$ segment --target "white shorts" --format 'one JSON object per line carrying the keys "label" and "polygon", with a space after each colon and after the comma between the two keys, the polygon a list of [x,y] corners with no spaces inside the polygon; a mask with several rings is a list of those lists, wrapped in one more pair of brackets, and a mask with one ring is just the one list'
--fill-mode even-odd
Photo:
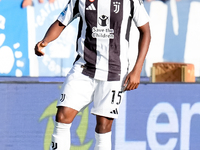
{"label": "white shorts", "polygon": [[62,86],[60,99],[58,101],[57,106],[64,106],[72,108],[78,111],[82,110],[83,109],[88,106],[91,102],[93,102],[93,106],[91,110],[91,114],[103,116],[111,118],[116,118],[118,117],[119,109],[120,104],[123,98],[124,93],[123,90],[123,82],[121,81],[103,81],[94,79],[82,74],[81,72],[82,70],[80,66],[75,65],[70,71],[67,76],[65,81]]}

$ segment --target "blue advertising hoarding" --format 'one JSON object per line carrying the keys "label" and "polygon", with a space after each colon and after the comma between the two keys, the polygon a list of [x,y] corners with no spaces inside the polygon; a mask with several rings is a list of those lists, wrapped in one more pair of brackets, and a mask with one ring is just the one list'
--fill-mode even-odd
{"label": "blue advertising hoarding", "polygon": [[116,123],[116,149],[151,150],[199,150],[200,144],[199,145],[200,133],[199,129],[200,121],[200,84],[141,84],[138,89],[127,93],[126,101],[121,106],[120,116]]}
{"label": "blue advertising hoarding", "polygon": [[[0,139],[1,149],[8,150],[20,149],[21,150],[33,150],[37,148],[40,149],[48,150],[51,142],[51,135],[53,132],[54,124],[54,120],[56,112],[56,105],[59,98],[60,93],[59,93],[61,85],[60,83],[28,83],[30,84],[22,83],[10,83],[6,84],[2,83],[4,84],[0,84],[0,95],[1,107],[0,112],[1,116]],[[84,111],[79,113],[75,119],[72,126],[71,131],[72,140],[71,141],[72,145],[71,150],[82,149],[82,150],[91,149],[94,147],[94,138],[95,120],[95,116],[89,114],[89,105]]]}
{"label": "blue advertising hoarding", "polygon": [[[126,95],[121,104],[119,114],[119,118],[114,121],[112,132],[112,150],[120,150],[124,149],[139,150],[198,150],[200,146],[199,142],[200,136],[199,126],[200,124],[200,84],[140,84],[139,88],[133,91],[127,92]],[[48,150],[51,140],[51,136],[54,126],[53,122],[56,112],[56,104],[60,94],[61,82],[25,82],[20,81],[16,82],[0,82],[0,95],[1,107],[0,112],[1,116],[0,139],[1,148],[5,150],[13,150],[17,149],[24,150],[31,150],[37,147],[44,150]],[[90,112],[92,105],[91,103],[83,112],[80,112],[73,122],[71,130],[72,142],[71,150],[93,150],[95,142],[94,136],[95,122],[96,121],[95,116],[91,115]]]}

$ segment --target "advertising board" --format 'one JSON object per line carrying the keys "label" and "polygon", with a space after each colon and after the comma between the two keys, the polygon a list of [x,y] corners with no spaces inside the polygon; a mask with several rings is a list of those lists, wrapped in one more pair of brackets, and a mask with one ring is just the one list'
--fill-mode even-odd
{"label": "advertising board", "polygon": [[200,84],[141,84],[137,90],[129,92],[128,91],[126,99],[122,105],[119,118],[116,122],[116,150],[124,149],[143,150],[198,150],[200,146],[199,144],[200,134],[199,130],[200,118]]}
{"label": "advertising board", "polygon": [[[135,150],[199,150],[200,144],[199,145],[200,133],[199,127],[200,123],[200,84],[140,84],[139,88],[133,91],[127,92],[126,95],[121,104],[119,114],[119,118],[114,121],[112,132],[112,150],[118,150],[126,149]],[[1,149],[8,150],[13,150],[17,149],[24,150],[33,150],[37,147],[44,150],[48,150],[51,140],[51,135],[53,131],[57,100],[59,100],[60,94],[61,83],[55,82],[20,82],[16,83],[0,83],[0,97],[1,107],[0,112],[1,116],[0,141]],[[93,104],[91,104],[82,112],[80,112],[74,121],[71,128],[72,144],[71,150],[93,150],[95,142],[94,133],[96,120],[95,116],[90,114],[90,110]]]}

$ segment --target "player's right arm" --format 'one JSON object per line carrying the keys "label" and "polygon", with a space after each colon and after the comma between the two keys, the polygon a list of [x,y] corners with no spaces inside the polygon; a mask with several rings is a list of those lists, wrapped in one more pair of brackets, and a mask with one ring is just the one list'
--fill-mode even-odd
{"label": "player's right arm", "polygon": [[59,37],[59,36],[66,26],[61,23],[60,21],[56,20],[49,28],[45,35],[43,39],[35,45],[35,54],[38,56],[43,56],[44,54],[44,52],[42,50],[44,47],[48,45],[48,43],[54,40]]}
{"label": "player's right arm", "polygon": [[42,56],[45,54],[42,51],[43,48],[48,45],[48,43],[56,39],[61,33],[67,25],[71,22],[77,17],[79,16],[79,11],[78,6],[80,5],[76,5],[77,0],[69,0],[64,9],[60,14],[57,20],[50,26],[43,39],[44,40],[42,40],[36,44],[35,49],[35,54],[38,56]]}

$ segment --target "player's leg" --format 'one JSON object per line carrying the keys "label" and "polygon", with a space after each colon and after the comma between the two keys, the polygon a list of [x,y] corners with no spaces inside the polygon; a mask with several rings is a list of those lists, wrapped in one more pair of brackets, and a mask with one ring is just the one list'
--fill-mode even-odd
{"label": "player's leg", "polygon": [[70,130],[71,124],[73,120],[78,112],[78,111],[68,107],[60,106],[59,106],[57,111],[55,125],[54,130],[52,136],[52,142],[50,148],[50,150],[55,150],[53,149],[60,150],[68,150],[70,149],[71,141],[71,137]]}
{"label": "player's leg", "polygon": [[98,116],[96,116],[96,120],[95,137],[96,141],[95,148],[94,150],[111,150],[111,132],[112,124],[114,119],[113,118],[109,118],[101,116],[96,115]]}
{"label": "player's leg", "polygon": [[119,106],[122,100],[123,94],[124,94],[122,91],[122,82],[120,81],[110,81],[112,82],[104,81],[97,81],[99,82],[96,89],[95,88],[94,99],[94,105],[90,112],[95,115],[96,115],[97,123],[96,122],[95,135],[96,141],[95,150],[111,150],[111,131],[113,120],[118,117],[119,110]]}
{"label": "player's leg", "polygon": [[111,131],[112,125],[114,118],[110,118],[102,116],[97,115],[96,118],[96,125],[95,132],[100,133],[106,133]]}
{"label": "player's leg", "polygon": [[[91,98],[93,94],[94,89],[91,78],[82,74],[80,70],[76,70],[76,68],[72,68],[72,69],[68,74],[65,81],[62,86],[60,99],[59,99],[57,104],[58,110],[56,115],[56,119],[54,131],[52,137],[52,145],[50,146],[50,150],[55,150],[53,149],[60,150],[69,150],[70,148],[70,143],[71,139],[70,134],[70,129],[72,121],[80,110],[91,102]],[[80,66],[78,69],[81,68]]]}

